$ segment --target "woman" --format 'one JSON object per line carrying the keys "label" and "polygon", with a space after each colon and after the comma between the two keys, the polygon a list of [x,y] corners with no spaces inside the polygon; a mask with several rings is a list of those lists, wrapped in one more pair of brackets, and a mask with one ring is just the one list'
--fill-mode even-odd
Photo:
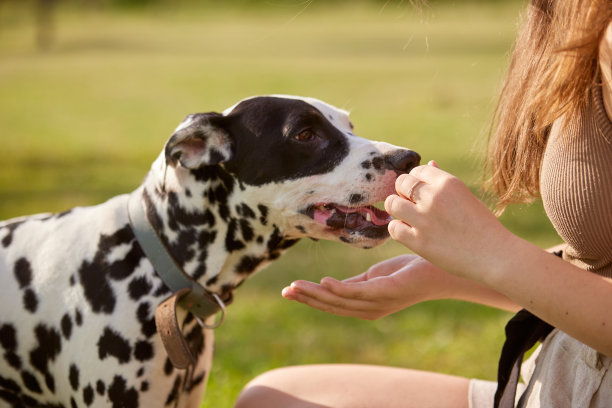
{"label": "woman", "polygon": [[[519,405],[529,407],[609,407],[612,401],[612,312],[612,136],[612,2],[608,0],[532,0],[524,27],[518,37],[496,114],[488,157],[490,184],[499,197],[499,211],[512,202],[527,201],[540,194],[550,220],[564,240],[562,260],[511,234],[461,181],[438,168],[434,161],[396,179],[397,195],[388,197],[384,207],[396,219],[389,224],[390,236],[418,254],[391,258],[370,268],[367,272],[341,282],[327,277],[318,284],[298,280],[284,290],[282,296],[337,315],[376,319],[422,301],[445,298],[462,299],[514,311],[524,308],[555,328],[522,369],[527,385]],[[252,381],[238,398],[237,407],[492,407],[496,383],[397,368],[353,365],[315,365],[279,369],[266,373]]]}

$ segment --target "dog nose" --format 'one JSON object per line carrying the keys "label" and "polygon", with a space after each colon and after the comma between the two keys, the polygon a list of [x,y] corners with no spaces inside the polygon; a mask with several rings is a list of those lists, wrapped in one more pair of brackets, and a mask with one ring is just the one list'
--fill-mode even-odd
{"label": "dog nose", "polygon": [[387,161],[392,169],[400,173],[407,173],[413,168],[419,164],[421,158],[419,154],[411,150],[401,150],[389,154],[387,157]]}

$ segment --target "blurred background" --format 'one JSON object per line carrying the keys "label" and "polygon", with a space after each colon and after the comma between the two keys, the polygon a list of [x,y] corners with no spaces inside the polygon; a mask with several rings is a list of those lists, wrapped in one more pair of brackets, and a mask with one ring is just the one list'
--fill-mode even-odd
{"label": "blurred background", "polygon": [[[400,0],[0,0],[0,219],[39,212],[60,211],[78,205],[91,205],[136,188],[175,127],[189,113],[222,110],[243,98],[259,94],[282,93],[313,96],[350,111],[357,135],[408,147],[462,179],[481,196],[482,160],[489,124],[524,1],[431,1],[427,4]],[[372,264],[407,250],[394,242],[365,252],[336,243],[304,241],[266,270],[249,280],[237,293],[225,324],[217,331],[215,363],[203,406],[230,407],[242,386],[257,373],[282,365],[331,362],[387,364],[494,380],[507,313],[454,301],[428,302],[374,322],[331,316],[281,299],[280,290],[297,278],[317,281],[327,274],[341,279],[362,272]],[[513,232],[546,248],[559,240],[546,220],[540,204],[510,207],[501,219]]]}

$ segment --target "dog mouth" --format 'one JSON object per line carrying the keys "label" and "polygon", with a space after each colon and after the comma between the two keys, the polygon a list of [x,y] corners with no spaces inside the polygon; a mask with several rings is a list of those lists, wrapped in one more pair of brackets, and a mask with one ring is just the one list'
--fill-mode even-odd
{"label": "dog mouth", "polygon": [[356,233],[371,238],[386,238],[388,234],[387,226],[393,218],[385,211],[370,205],[355,207],[349,207],[334,203],[319,203],[308,207],[303,213],[317,222],[335,230],[343,230],[352,233]]}

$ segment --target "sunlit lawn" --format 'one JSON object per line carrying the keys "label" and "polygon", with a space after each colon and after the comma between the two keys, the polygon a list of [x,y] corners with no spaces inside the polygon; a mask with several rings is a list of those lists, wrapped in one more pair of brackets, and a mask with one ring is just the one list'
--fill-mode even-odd
{"label": "sunlit lawn", "polygon": [[[482,152],[490,117],[515,29],[520,3],[468,4],[438,3],[415,10],[408,2],[394,1],[370,5],[350,1],[342,5],[270,2],[261,7],[213,9],[209,7],[126,11],[59,9],[55,46],[47,52],[36,52],[32,25],[26,9],[12,3],[0,9],[0,138],[1,144],[0,218],[91,204],[136,188],[173,129],[187,113],[221,110],[240,99],[256,94],[285,93],[313,96],[350,110],[358,135],[407,146],[419,151],[425,160],[436,159],[441,167],[461,177],[477,192],[480,181]],[[217,332],[215,365],[204,402],[206,406],[229,407],[242,386],[258,372],[289,364],[336,362],[387,364],[493,379],[507,313],[451,301],[423,304],[373,323],[327,315],[281,299],[280,289],[296,278],[317,280],[326,275],[348,277],[387,257],[405,251],[395,242],[366,252],[336,244],[304,242],[239,290],[226,322]],[[513,231],[543,246],[557,242],[538,205],[533,208],[511,208],[502,219]]]}

